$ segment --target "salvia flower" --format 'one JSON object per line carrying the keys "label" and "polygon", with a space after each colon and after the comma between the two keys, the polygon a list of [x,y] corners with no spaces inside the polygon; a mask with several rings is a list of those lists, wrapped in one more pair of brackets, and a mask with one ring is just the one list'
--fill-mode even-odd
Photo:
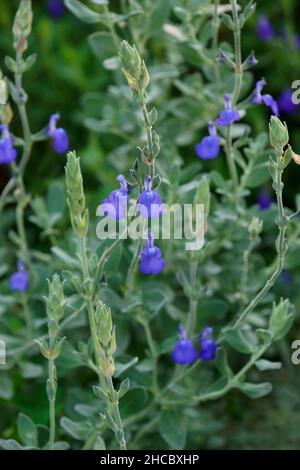
{"label": "salvia flower", "polygon": [[257,202],[260,210],[265,210],[269,209],[272,203],[272,199],[268,191],[262,189],[258,195]]}
{"label": "salvia flower", "polygon": [[50,16],[56,19],[62,17],[65,13],[64,0],[48,0],[48,12]]}
{"label": "salvia flower", "polygon": [[274,29],[267,16],[265,15],[260,15],[256,27],[256,31],[257,35],[262,41],[266,42],[270,41],[275,38],[275,33]]}
{"label": "salvia flower", "polygon": [[144,191],[140,195],[138,204],[138,208],[140,215],[144,218],[157,218],[161,216],[163,212],[163,204],[161,200],[160,196],[157,191],[152,191],[152,179],[150,175],[146,177],[144,184]]}
{"label": "salvia flower", "polygon": [[197,359],[198,355],[193,343],[192,340],[188,339],[186,331],[182,324],[179,328],[179,339],[176,343],[172,353],[172,360],[176,363],[181,365],[188,364],[193,364]]}
{"label": "salvia flower", "polygon": [[298,109],[297,105],[293,103],[292,99],[293,93],[291,89],[289,88],[285,88],[287,89],[283,90],[278,99],[278,105],[280,112],[282,112],[288,115],[292,115],[296,113]]}
{"label": "salvia flower", "polygon": [[205,362],[213,360],[216,358],[217,348],[218,347],[216,341],[212,338],[213,330],[211,327],[205,327],[202,331],[200,335],[200,356],[201,360]]}
{"label": "salvia flower", "polygon": [[195,151],[197,156],[202,159],[213,159],[219,156],[221,140],[217,133],[216,127],[214,123],[210,121],[208,125],[209,135],[204,137],[195,147]]}
{"label": "salvia flower", "polygon": [[270,108],[271,108],[273,114],[278,116],[279,112],[277,103],[274,99],[270,94],[262,94],[262,91],[266,84],[266,81],[263,79],[257,82],[253,96],[253,102],[256,104],[264,104]]}
{"label": "salvia flower", "polygon": [[126,179],[123,175],[119,175],[116,180],[120,183],[120,188],[112,191],[107,198],[102,201],[101,206],[104,215],[114,220],[119,220],[124,218],[126,214],[126,211],[128,203],[128,187]]}
{"label": "salvia flower", "polygon": [[219,126],[224,127],[230,126],[231,125],[235,122],[239,121],[241,117],[239,111],[233,108],[232,106],[232,102],[231,98],[227,95],[224,95],[224,109],[220,114],[216,122]]}
{"label": "salvia flower", "polygon": [[23,262],[19,261],[17,264],[17,272],[13,273],[10,278],[9,283],[10,289],[14,291],[24,292],[28,290],[29,282],[29,275],[27,271]]}
{"label": "salvia flower", "polygon": [[52,142],[54,150],[58,153],[66,153],[69,147],[69,140],[67,132],[62,128],[57,128],[56,126],[57,122],[60,117],[61,116],[57,113],[51,116],[49,122],[48,131],[48,135],[51,139],[52,137]]}
{"label": "salvia flower", "polygon": [[13,141],[8,129],[9,128],[5,125],[0,125],[0,130],[2,134],[0,141],[0,164],[8,165],[12,163],[16,160],[17,154],[16,150],[13,146]]}
{"label": "salvia flower", "polygon": [[144,274],[158,274],[162,272],[165,267],[165,262],[163,258],[162,259],[162,254],[160,249],[154,245],[154,239],[153,234],[149,233],[145,248],[142,251],[140,257],[140,271]]}

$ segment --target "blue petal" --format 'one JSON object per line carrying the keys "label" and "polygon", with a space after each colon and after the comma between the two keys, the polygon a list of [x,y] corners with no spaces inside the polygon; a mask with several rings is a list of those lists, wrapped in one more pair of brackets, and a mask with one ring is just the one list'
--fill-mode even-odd
{"label": "blue petal", "polygon": [[220,152],[220,138],[217,136],[206,136],[196,145],[195,150],[197,156],[202,159],[212,159],[217,158]]}

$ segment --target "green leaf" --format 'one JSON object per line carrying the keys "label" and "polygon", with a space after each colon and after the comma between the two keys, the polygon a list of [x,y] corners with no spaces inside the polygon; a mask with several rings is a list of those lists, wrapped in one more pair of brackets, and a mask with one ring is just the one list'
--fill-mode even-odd
{"label": "green leaf", "polygon": [[66,206],[65,188],[63,183],[58,181],[53,181],[50,185],[48,189],[47,196],[47,207],[50,214],[60,214],[64,213]]}
{"label": "green leaf", "polygon": [[16,441],[12,439],[7,440],[3,439],[0,439],[0,447],[5,450],[24,450],[24,448]]}
{"label": "green leaf", "polygon": [[226,351],[224,348],[220,347],[217,352],[217,357],[215,363],[216,366],[219,371],[223,376],[227,378],[232,377],[233,373],[228,363],[228,360]]}
{"label": "green leaf", "polygon": [[30,379],[39,377],[43,376],[44,370],[42,366],[41,365],[25,361],[27,362],[21,362],[20,365],[20,369],[21,375],[22,377]]}
{"label": "green leaf", "polygon": [[77,422],[70,419],[66,417],[62,417],[60,421],[60,423],[63,429],[75,439],[80,440],[86,440],[89,436],[93,430],[93,426],[91,422],[85,421]]}
{"label": "green leaf", "polygon": [[59,441],[55,442],[53,446],[53,450],[68,450],[70,447],[69,443],[65,441]]}
{"label": "green leaf", "polygon": [[243,394],[244,394],[250,398],[255,399],[257,399],[265,396],[269,394],[272,390],[272,384],[268,382],[267,382],[259,384],[246,383],[241,384],[239,387]]}
{"label": "green leaf", "polygon": [[224,334],[226,340],[233,348],[242,353],[247,354],[252,354],[254,350],[254,345],[250,343],[244,332],[240,329],[235,328],[231,328],[227,330],[226,330]]}
{"label": "green leaf", "polygon": [[113,56],[116,52],[115,46],[110,33],[103,31],[99,31],[93,33],[88,36],[88,41],[92,51],[95,55],[97,57],[102,61],[108,58]]}
{"label": "green leaf", "polygon": [[160,420],[159,429],[160,434],[173,450],[180,450],[185,447],[187,432],[185,419],[182,413],[172,410],[163,410],[160,416]]}
{"label": "green leaf", "polygon": [[38,443],[38,438],[37,429],[35,425],[31,419],[27,416],[21,413],[18,415],[17,424],[18,433],[19,435],[21,440],[24,445],[29,446],[36,447]]}
{"label": "green leaf", "polygon": [[122,398],[128,391],[130,387],[130,382],[129,378],[126,378],[125,380],[121,382],[118,392],[119,399],[120,398]]}
{"label": "green leaf", "polygon": [[125,418],[132,415],[137,413],[142,410],[145,406],[148,400],[148,393],[145,387],[135,387],[130,390],[127,393],[120,402],[120,405],[119,405],[121,416]]}
{"label": "green leaf", "polygon": [[94,446],[93,445],[93,450],[106,450],[105,442],[104,441],[102,437],[101,436],[97,436]]}
{"label": "green leaf", "polygon": [[233,30],[234,28],[234,24],[231,16],[227,14],[223,14],[222,16],[222,20],[225,25],[230,29]]}
{"label": "green leaf", "polygon": [[1,375],[0,388],[0,398],[7,400],[10,400],[13,396],[13,385],[11,379],[7,376],[3,374],[3,371]]}
{"label": "green leaf", "polygon": [[156,0],[155,2],[151,2],[153,6],[153,8],[150,15],[149,27],[148,32],[152,35],[156,32],[161,29],[163,25],[167,20],[169,16],[171,4],[171,0]]}
{"label": "green leaf", "polygon": [[72,257],[66,252],[60,248],[58,247],[52,247],[51,250],[55,255],[59,258],[68,266],[73,268],[78,269],[80,268],[80,264],[78,260],[77,259]]}
{"label": "green leaf", "polygon": [[92,24],[104,22],[105,18],[105,16],[92,10],[83,4],[78,0],[65,0],[65,4],[70,11],[80,20],[84,22]]}
{"label": "green leaf", "polygon": [[262,371],[271,370],[277,370],[281,368],[282,367],[282,363],[280,362],[273,362],[265,359],[261,359],[255,362],[255,364],[258,370]]}

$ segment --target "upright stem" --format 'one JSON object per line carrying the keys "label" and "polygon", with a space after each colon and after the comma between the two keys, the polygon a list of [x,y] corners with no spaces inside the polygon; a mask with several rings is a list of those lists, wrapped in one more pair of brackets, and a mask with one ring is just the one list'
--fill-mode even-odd
{"label": "upright stem", "polygon": [[131,262],[127,273],[126,284],[126,295],[133,291],[134,287],[135,280],[140,254],[142,250],[144,239],[143,237],[146,223],[147,219],[145,219],[141,217],[141,228],[140,239],[136,246],[136,248]]}
{"label": "upright stem", "polygon": [[237,190],[238,186],[238,174],[234,158],[234,156],[232,144],[232,133],[231,126],[227,126],[229,127],[226,129],[226,133],[225,150],[227,163],[230,174],[231,179],[232,179],[235,191]]}
{"label": "upright stem", "polygon": [[218,10],[219,6],[219,0],[214,0],[214,14],[212,23],[213,33],[213,38],[212,45],[214,64],[215,80],[219,82],[220,75],[219,64],[217,60],[218,52],[219,31],[220,23]]}
{"label": "upright stem", "polygon": [[86,236],[82,239],[79,239],[80,256],[81,260],[83,278],[87,281],[87,285],[85,291],[89,323],[93,344],[95,359],[97,367],[99,382],[101,388],[109,392],[111,399],[109,403],[109,407],[112,412],[117,428],[115,432],[115,436],[121,450],[126,450],[126,441],[119,409],[118,401],[114,400],[115,392],[112,379],[112,377],[106,378],[100,373],[100,359],[98,354],[97,343],[98,343],[94,315],[93,292],[90,285],[90,273],[88,263],[86,244]]}
{"label": "upright stem", "polygon": [[244,320],[250,312],[254,310],[261,300],[268,292],[270,290],[281,273],[284,265],[284,261],[286,250],[286,233],[288,220],[285,216],[282,197],[283,189],[283,185],[282,178],[283,170],[279,168],[277,169],[275,185],[277,198],[279,234],[277,242],[277,265],[274,271],[267,281],[263,287],[258,293],[254,299],[252,300],[233,325],[233,327],[239,326]]}
{"label": "upright stem", "polygon": [[55,439],[55,426],[56,428],[55,419],[55,407],[56,393],[56,389],[55,366],[54,361],[51,357],[48,361],[48,368],[49,380],[51,384],[52,392],[51,391],[51,396],[49,399],[49,412],[50,424],[49,445],[49,449],[52,450],[54,445]]}
{"label": "upright stem", "polygon": [[[112,411],[117,428],[116,435],[117,441],[118,439],[119,446],[121,450],[125,450],[127,449],[124,431],[123,429],[123,425],[119,410],[118,402],[114,401],[112,403]],[[115,392],[113,382],[111,377],[110,377],[106,379],[107,386],[111,396],[113,396]]]}
{"label": "upright stem", "polygon": [[193,297],[195,293],[196,289],[197,272],[198,268],[198,264],[194,262],[191,262],[190,267],[190,284],[192,292],[191,293],[189,309],[188,320],[187,330],[188,336],[192,336],[195,326],[196,322],[197,308],[198,304],[198,300]]}
{"label": "upright stem", "polygon": [[236,0],[230,0],[232,8],[232,15],[235,28],[234,31],[234,38],[235,60],[235,85],[233,95],[233,107],[237,103],[240,95],[243,77],[242,55],[241,48],[241,32],[238,14],[237,4]]}
{"label": "upright stem", "polygon": [[150,175],[154,178],[155,172],[155,159],[153,153],[153,145],[152,130],[152,126],[150,122],[148,111],[146,104],[145,102],[142,106],[142,111],[144,119],[146,132],[147,136],[147,143],[150,153],[151,160],[151,164],[149,164],[150,171]]}

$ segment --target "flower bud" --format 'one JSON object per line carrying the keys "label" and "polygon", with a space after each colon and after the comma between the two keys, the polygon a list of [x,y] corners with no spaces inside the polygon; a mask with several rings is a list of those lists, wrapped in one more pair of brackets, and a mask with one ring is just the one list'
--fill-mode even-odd
{"label": "flower bud", "polygon": [[269,327],[272,334],[273,340],[277,340],[284,336],[289,330],[292,325],[294,317],[294,310],[292,306],[289,301],[290,300],[285,300],[281,299],[278,305],[274,304],[271,316],[270,321]]}
{"label": "flower bud", "polygon": [[282,149],[288,144],[289,140],[289,136],[288,129],[286,123],[282,123],[280,119],[276,116],[272,116],[271,119],[269,126],[269,133],[271,146],[277,149]]}
{"label": "flower bud", "polygon": [[50,319],[56,322],[62,318],[64,314],[64,306],[65,304],[63,288],[63,284],[60,279],[59,275],[55,274],[52,278],[52,282],[48,280],[48,284],[49,292],[48,298],[46,298],[47,304],[47,314]]}
{"label": "flower bud", "polygon": [[103,355],[100,359],[100,363],[99,366],[101,374],[106,378],[109,378],[113,376],[115,371],[115,365],[112,357],[107,357]]}
{"label": "flower bud", "polygon": [[249,234],[251,240],[256,240],[260,233],[261,233],[263,226],[263,221],[256,217],[254,217],[250,223],[248,228]]}
{"label": "flower bud", "polygon": [[14,46],[17,51],[22,54],[27,48],[27,38],[31,32],[33,15],[32,11],[31,0],[21,0],[21,2],[15,17],[13,25]]}

